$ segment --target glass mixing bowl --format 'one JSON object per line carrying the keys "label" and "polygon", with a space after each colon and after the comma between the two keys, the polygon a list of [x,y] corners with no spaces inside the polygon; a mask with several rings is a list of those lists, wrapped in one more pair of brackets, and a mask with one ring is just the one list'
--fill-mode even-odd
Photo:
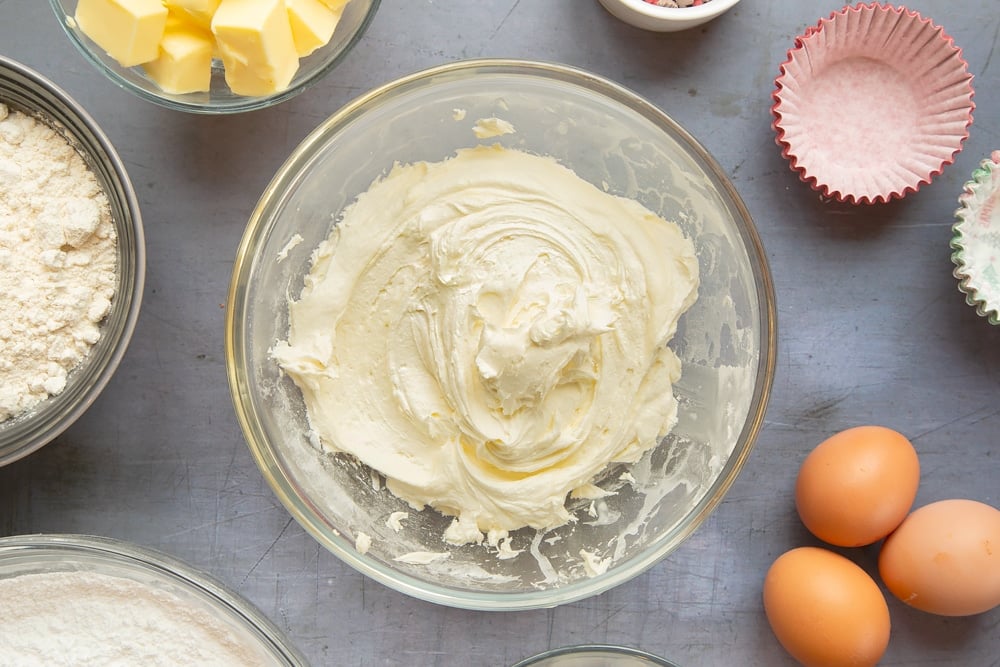
{"label": "glass mixing bowl", "polygon": [[[305,659],[274,624],[248,601],[212,577],[164,553],[110,538],[63,534],[38,534],[0,538],[0,581],[26,575],[52,575],[58,573],[87,573],[135,582],[149,589],[151,598],[162,593],[170,596],[170,609],[180,608],[184,612],[177,615],[178,622],[197,623],[204,614],[217,622],[227,635],[252,660],[251,664],[298,667],[308,664]],[[64,604],[71,605],[74,600],[66,599]]]}
{"label": "glass mixing bowl", "polygon": [[[295,150],[265,190],[250,219],[236,257],[227,307],[226,351],[229,380],[238,419],[262,473],[289,511],[320,543],[356,569],[399,591],[441,604],[478,609],[523,609],[551,606],[597,594],[644,571],[677,547],[718,505],[748,457],[763,418],[773,378],[776,334],[773,288],[764,252],[748,211],[718,165],[690,135],[656,107],[615,83],[566,66],[511,60],[480,60],[450,63],[397,80],[360,97],[326,120]],[[513,124],[517,132],[485,140],[554,158],[600,188],[635,199],[663,217],[676,221],[693,241],[700,261],[701,283],[698,301],[681,319],[671,346],[683,362],[683,377],[674,387],[681,408],[675,430],[634,465],[613,467],[600,483],[617,494],[597,501],[599,518],[592,518],[588,500],[570,505],[578,521],[545,532],[526,528],[511,534],[518,557],[502,560],[482,546],[450,547],[448,558],[424,564],[397,561],[410,552],[443,552],[442,533],[452,520],[432,510],[414,511],[386,489],[379,478],[349,456],[322,454],[312,446],[301,392],[272,359],[269,350],[288,335],[288,299],[298,299],[314,248],[329,235],[335,216],[396,162],[439,161],[477,142],[472,130],[476,120],[496,116]],[[608,566],[601,575],[581,561],[581,549]],[[398,533],[389,517],[404,510],[410,515]],[[355,548],[359,537],[371,548]]]}
{"label": "glass mixing bowl", "polygon": [[299,69],[286,89],[266,96],[243,96],[232,93],[226,84],[221,61],[213,61],[211,85],[209,92],[181,94],[171,94],[164,91],[146,75],[142,67],[124,67],[86,36],[73,19],[78,0],[50,0],[57,19],[72,43],[90,63],[94,65],[114,83],[144,99],[168,108],[182,111],[207,114],[237,113],[269,107],[293,97],[317,82],[337,66],[359,40],[376,13],[380,0],[350,0],[344,8],[342,16],[329,43],[300,61]]}
{"label": "glass mixing bowl", "polygon": [[69,374],[66,387],[62,392],[45,400],[26,412],[0,423],[0,465],[10,463],[31,453],[61,434],[91,405],[106,385],[117,368],[130,341],[140,309],[145,273],[145,249],[142,223],[135,193],[124,166],[108,138],[84,109],[53,83],[38,73],[12,60],[0,56],[0,102],[11,108],[43,120],[63,134],[75,147],[96,176],[108,198],[117,234],[117,285],[111,308],[100,327],[100,338],[77,368]]}
{"label": "glass mixing bowl", "polygon": [[553,649],[516,663],[513,667],[679,667],[674,663],[637,649],[614,645],[580,645]]}

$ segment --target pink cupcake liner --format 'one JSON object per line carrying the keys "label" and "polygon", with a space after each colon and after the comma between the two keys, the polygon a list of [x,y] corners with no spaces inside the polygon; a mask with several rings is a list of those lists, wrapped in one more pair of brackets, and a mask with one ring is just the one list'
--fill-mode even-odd
{"label": "pink cupcake liner", "polygon": [[828,198],[856,204],[882,203],[900,197],[928,183],[955,159],[969,133],[974,105],[971,73],[961,51],[943,29],[910,9],[871,2],[841,9],[797,37],[775,81],[772,127],[783,155],[802,180]]}

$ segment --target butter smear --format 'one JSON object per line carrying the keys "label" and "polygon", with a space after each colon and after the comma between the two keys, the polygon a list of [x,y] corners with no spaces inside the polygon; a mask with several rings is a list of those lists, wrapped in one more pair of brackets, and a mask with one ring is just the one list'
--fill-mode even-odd
{"label": "butter smear", "polygon": [[[463,149],[442,162],[397,165],[345,210],[330,237],[316,248],[302,294],[290,304],[288,340],[276,342],[271,354],[301,390],[313,432],[326,452],[347,452],[385,476],[387,488],[417,511],[428,506],[454,518],[443,539],[451,544],[482,543],[485,532],[506,558],[516,555],[504,538],[519,528],[548,529],[569,522],[568,496],[601,497],[592,481],[612,463],[636,461],[676,424],[678,405],[671,388],[681,375],[681,362],[668,346],[679,319],[697,298],[698,268],[693,245],[676,224],[662,219],[635,201],[603,192],[551,158],[486,145]],[[595,574],[608,564],[591,557],[587,565]],[[427,555],[412,555],[403,562],[433,562]]]}

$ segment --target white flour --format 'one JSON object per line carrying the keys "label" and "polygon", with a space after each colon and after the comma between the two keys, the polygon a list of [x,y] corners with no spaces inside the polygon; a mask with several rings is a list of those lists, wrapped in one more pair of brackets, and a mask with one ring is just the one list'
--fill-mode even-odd
{"label": "white flour", "polygon": [[265,660],[246,637],[238,637],[207,611],[167,591],[120,577],[86,572],[56,572],[40,574],[28,574],[0,580],[0,667],[90,667],[120,667],[139,665],[151,667],[184,665],[215,666],[248,666],[265,664]]}
{"label": "white flour", "polygon": [[99,322],[108,314],[116,283],[116,237],[108,202],[95,176],[67,140],[45,124],[0,104],[0,422],[16,416],[65,388],[68,373],[80,363],[100,336]]}

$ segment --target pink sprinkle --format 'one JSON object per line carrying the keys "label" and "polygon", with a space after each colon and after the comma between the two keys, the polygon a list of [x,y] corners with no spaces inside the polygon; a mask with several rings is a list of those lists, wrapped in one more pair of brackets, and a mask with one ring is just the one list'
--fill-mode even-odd
{"label": "pink sprinkle", "polygon": [[676,8],[684,8],[694,6],[698,6],[710,1],[711,0],[644,0],[646,3],[661,7]]}

